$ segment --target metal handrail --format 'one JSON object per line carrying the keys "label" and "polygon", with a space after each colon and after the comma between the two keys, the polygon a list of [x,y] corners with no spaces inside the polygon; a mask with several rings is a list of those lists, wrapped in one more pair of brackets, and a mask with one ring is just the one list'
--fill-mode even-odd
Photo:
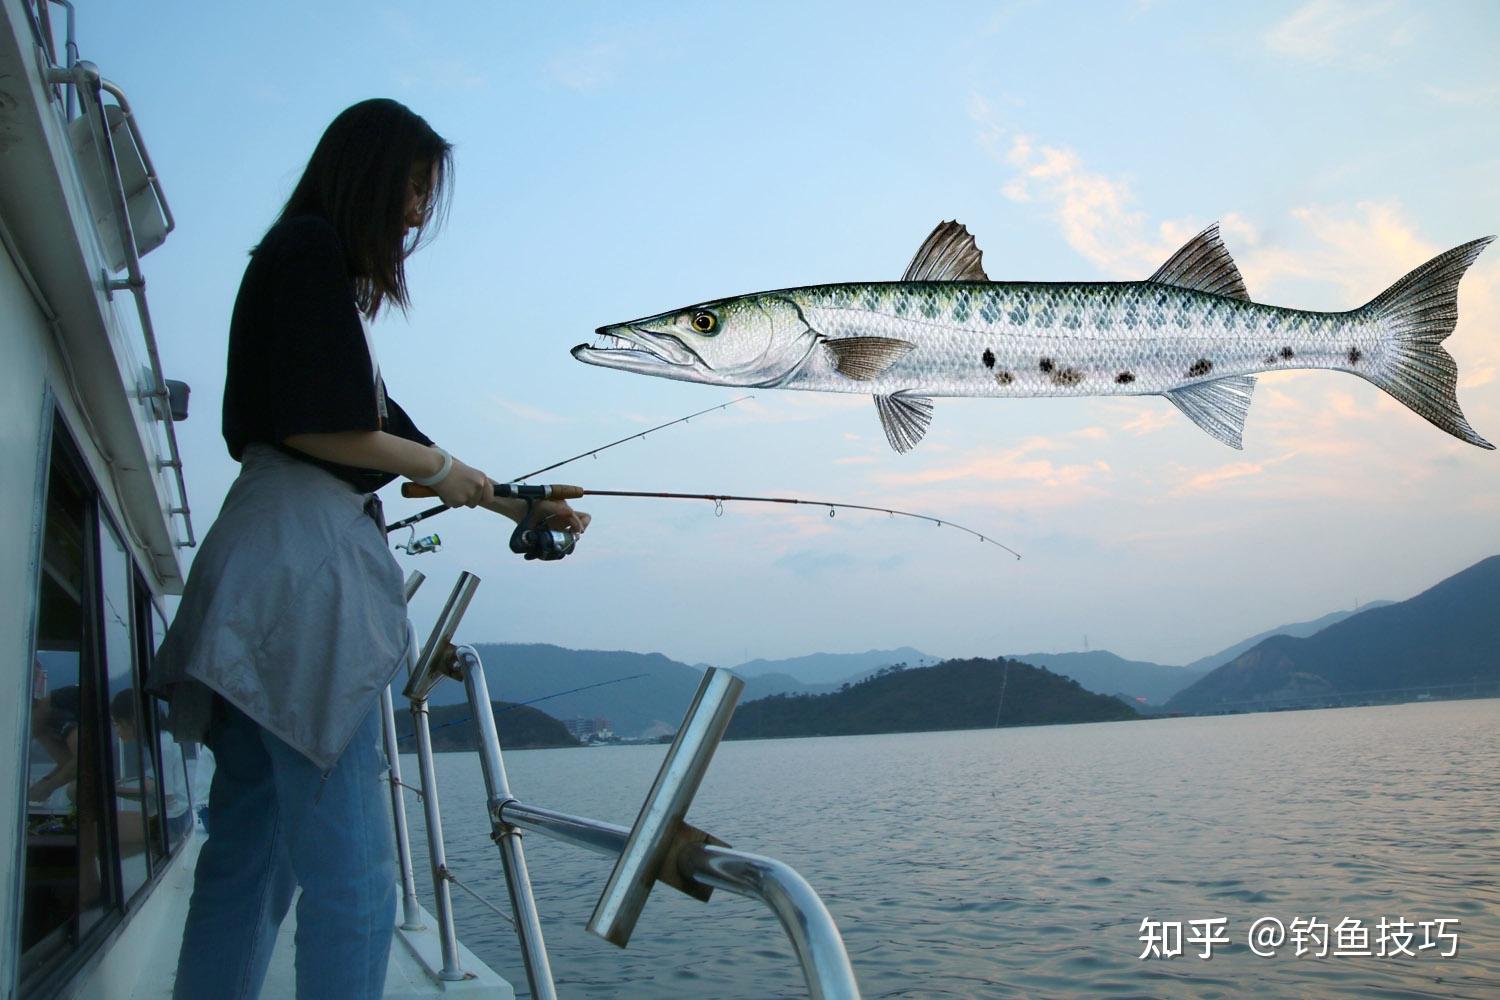
{"label": "metal handrail", "polygon": [[[84,111],[98,129],[95,146],[114,210],[128,277],[116,280],[104,274],[104,286],[107,296],[118,290],[129,290],[134,299],[147,352],[153,384],[142,396],[166,402],[169,396],[149,308],[128,203],[102,95],[105,89],[119,100],[123,96],[119,88],[104,81],[95,63],[81,60],[66,68],[50,67],[45,74],[48,83],[74,83]],[[196,547],[196,541],[186,489],[182,460],[173,422],[169,416],[163,420],[170,458],[157,461],[158,469],[171,468],[175,475],[179,505],[169,507],[169,514],[182,516],[187,538],[176,542],[178,547]],[[159,185],[132,123],[132,133],[136,138],[154,188],[159,192]],[[171,226],[170,211],[162,199],[163,209]],[[127,121],[131,120],[127,104],[121,107]]]}
{"label": "metal handrail", "polygon": [[[421,911],[417,896],[410,847],[410,838],[405,807],[398,741],[395,725],[394,706],[391,687],[389,683],[381,692],[380,706],[383,738],[386,753],[397,861],[402,884],[403,930],[414,931],[422,928]],[[412,571],[404,582],[404,598],[408,606],[425,579],[425,575],[419,571]],[[407,667],[409,672],[414,664],[415,646],[415,633],[408,619],[408,646]]]}
{"label": "metal handrail", "polygon": [[[520,838],[526,830],[615,859],[615,869],[595,913],[606,912],[610,940],[623,946],[653,884],[660,880],[704,902],[716,888],[761,901],[775,914],[792,946],[812,1000],[860,1000],[860,992],[838,927],[817,893],[798,872],[778,860],[735,850],[685,823],[684,816],[744,684],[726,671],[708,670],[632,829],[519,802],[511,793],[481,657],[472,646],[453,647],[451,639],[478,586],[478,577],[462,572],[405,686],[414,719],[443,965],[439,979],[462,979],[448,883],[455,880],[446,865],[426,696],[444,677],[463,680],[486,788],[492,837],[499,849],[531,995],[538,1000],[556,1000],[556,990]],[[396,756],[393,725],[387,740],[388,754]],[[400,817],[405,805],[393,802]],[[393,796],[400,793],[393,776]]]}
{"label": "metal handrail", "polygon": [[[504,776],[502,757],[480,656],[471,646],[458,648],[455,663],[463,675],[488,788],[491,822],[497,840],[530,831],[616,859],[618,872],[632,842],[641,843],[647,830],[661,827],[663,815],[676,814],[678,831],[686,804],[676,792],[696,783],[727,718],[742,684],[725,684],[722,677],[707,675],[679,732],[698,734],[682,742],[684,749],[676,764],[669,752],[635,829],[528,805],[512,797]],[[705,835],[677,837],[664,854],[679,880],[709,891],[717,888],[761,901],[775,914],[793,946],[812,1000],[859,1000],[861,994],[835,921],[815,891],[797,871],[780,861],[713,844],[693,842]],[[554,994],[539,990],[532,963],[547,961],[538,923],[533,944],[521,930],[524,920],[537,921],[534,903],[524,912],[519,899],[531,900],[530,884],[523,862],[506,866],[524,959],[534,995],[541,1000]],[[646,884],[671,877],[671,872],[651,871]],[[525,891],[518,893],[511,872],[517,871]],[[624,897],[607,889],[601,900]],[[627,883],[628,879],[611,880],[611,887]],[[693,895],[691,886],[679,885]]]}

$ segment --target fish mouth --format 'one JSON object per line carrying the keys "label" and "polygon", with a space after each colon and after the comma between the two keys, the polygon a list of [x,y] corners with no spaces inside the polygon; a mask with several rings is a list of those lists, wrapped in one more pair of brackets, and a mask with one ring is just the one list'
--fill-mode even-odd
{"label": "fish mouth", "polygon": [[663,369],[710,368],[699,355],[673,335],[659,333],[627,323],[598,328],[593,344],[579,344],[570,351],[575,358],[589,364],[632,371],[659,371]]}

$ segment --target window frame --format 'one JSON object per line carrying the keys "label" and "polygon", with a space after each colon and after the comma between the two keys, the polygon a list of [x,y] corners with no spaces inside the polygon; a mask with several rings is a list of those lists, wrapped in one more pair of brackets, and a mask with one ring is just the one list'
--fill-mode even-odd
{"label": "window frame", "polygon": [[[49,398],[39,454],[38,518],[33,543],[28,658],[36,657],[41,614],[40,593],[49,501],[54,473],[62,475],[83,499],[81,615],[82,634],[79,653],[80,694],[86,671],[92,688],[90,703],[97,731],[91,740],[91,763],[98,769],[97,796],[102,915],[74,941],[50,944],[40,955],[21,953],[20,936],[25,919],[27,873],[27,826],[26,789],[31,760],[31,729],[29,715],[18,734],[23,777],[18,822],[15,970],[12,995],[23,1000],[61,994],[93,963],[139,911],[191,838],[186,835],[171,845],[165,831],[165,782],[158,738],[160,716],[156,699],[145,691],[145,680],[155,654],[151,616],[158,610],[136,554],[105,498],[54,398]],[[143,733],[149,727],[151,752],[156,766],[156,796],[162,829],[160,855],[147,848],[147,878],[128,899],[124,898],[116,799],[115,742],[109,721],[109,668],[103,622],[102,531],[105,523],[122,540],[127,563],[131,664],[129,675],[137,695]],[[30,669],[26,669],[26,700],[31,700]]]}

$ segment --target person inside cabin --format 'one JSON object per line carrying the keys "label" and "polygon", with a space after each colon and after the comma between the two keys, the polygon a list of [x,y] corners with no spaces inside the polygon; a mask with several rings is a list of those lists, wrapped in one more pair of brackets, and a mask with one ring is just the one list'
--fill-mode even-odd
{"label": "person inside cabin", "polygon": [[[160,754],[168,843],[176,843],[192,824],[185,766],[180,748],[167,731],[159,733]],[[137,696],[131,688],[117,693],[110,701],[110,716],[120,741],[133,744],[140,738],[136,723]],[[120,811],[145,809],[144,803],[156,794],[154,784],[148,777],[117,782],[115,793],[132,804]],[[159,836],[152,824],[135,821],[123,821],[119,824],[122,853],[131,854],[143,852],[147,846],[140,838],[142,833]],[[147,809],[147,814],[154,823],[156,817]]]}
{"label": "person inside cabin", "polygon": [[[482,507],[517,521],[527,515],[524,501],[495,498],[491,477],[434,444],[391,397],[366,326],[384,309],[409,306],[404,263],[442,217],[452,170],[451,146],[418,115],[396,101],[376,99],[344,109],[328,126],[282,210],[251,253],[230,318],[222,429],[229,453],[242,467],[193,563],[179,608],[153,666],[149,686],[169,699],[176,739],[207,742],[217,761],[209,799],[209,834],[199,856],[173,993],[176,1000],[258,996],[278,930],[297,886],[296,995],[303,1000],[371,1000],[382,995],[395,919],[395,876],[389,808],[383,798],[378,698],[408,654],[411,642],[401,572],[387,544],[378,490],[399,477],[433,488],[449,507]],[[539,524],[583,532],[590,518],[559,501],[545,501],[531,515]]]}
{"label": "person inside cabin", "polygon": [[67,789],[70,798],[77,773],[80,708],[80,688],[76,685],[66,685],[32,701],[30,731],[33,739],[45,750],[53,765],[49,772],[28,786],[28,800],[32,802],[47,802],[59,788]]}

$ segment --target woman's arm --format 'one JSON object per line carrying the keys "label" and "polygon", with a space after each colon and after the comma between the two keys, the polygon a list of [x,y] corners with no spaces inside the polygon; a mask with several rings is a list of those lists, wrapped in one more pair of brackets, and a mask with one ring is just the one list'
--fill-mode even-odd
{"label": "woman's arm", "polygon": [[[341,432],[290,435],[283,441],[286,445],[318,459],[342,465],[377,470],[413,479],[425,479],[437,473],[443,465],[442,456],[435,448],[379,431],[345,431]],[[433,487],[446,505],[472,507],[493,501],[493,486],[489,477],[455,458],[450,473]]]}
{"label": "woman's arm", "polygon": [[[380,431],[350,431],[344,432],[293,435],[285,438],[285,444],[318,459],[354,467],[380,470],[414,480],[427,478],[437,473],[442,465],[442,457],[434,448]],[[451,472],[433,488],[447,506],[483,507],[519,522],[526,512],[525,500],[495,497],[490,477],[454,458]],[[565,527],[581,534],[591,520],[588,514],[575,511],[564,501],[542,501],[536,504],[537,519],[553,527]]]}

